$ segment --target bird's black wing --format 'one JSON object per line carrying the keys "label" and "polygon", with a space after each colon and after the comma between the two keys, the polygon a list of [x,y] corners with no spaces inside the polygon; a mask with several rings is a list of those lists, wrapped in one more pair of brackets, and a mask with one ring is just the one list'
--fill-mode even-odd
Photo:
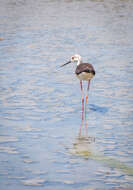
{"label": "bird's black wing", "polygon": [[93,73],[91,74],[95,75],[95,71],[92,65],[88,63],[81,63],[81,64],[77,66],[75,73],[76,74],[78,75],[83,72],[89,73]]}

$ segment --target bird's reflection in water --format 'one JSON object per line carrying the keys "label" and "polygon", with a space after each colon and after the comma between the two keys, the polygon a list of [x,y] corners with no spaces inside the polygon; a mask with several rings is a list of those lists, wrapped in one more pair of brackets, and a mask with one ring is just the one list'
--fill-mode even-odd
{"label": "bird's reflection in water", "polygon": [[[92,157],[94,147],[93,147],[95,140],[95,138],[90,136],[88,136],[87,120],[86,122],[86,120],[84,121],[82,118],[81,123],[79,133],[75,140],[75,142],[73,144],[72,153],[78,155],[85,157],[87,159],[91,157]],[[85,122],[85,124],[83,123]]]}
{"label": "bird's reflection in water", "polygon": [[69,149],[70,153],[74,155],[80,156],[86,159],[92,159],[100,162],[103,163],[108,166],[112,168],[116,168],[122,171],[123,172],[133,176],[133,168],[120,161],[116,159],[111,157],[112,156],[106,156],[100,153],[97,149],[95,143],[95,137],[89,136],[88,135],[87,121],[85,119],[85,125],[82,119],[78,136],[76,138],[71,149]]}

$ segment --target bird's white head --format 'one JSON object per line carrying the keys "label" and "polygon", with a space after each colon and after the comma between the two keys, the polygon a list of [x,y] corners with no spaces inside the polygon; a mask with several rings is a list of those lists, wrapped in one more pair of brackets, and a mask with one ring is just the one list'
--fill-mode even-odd
{"label": "bird's white head", "polygon": [[71,62],[76,62],[78,66],[82,61],[82,59],[80,55],[77,54],[71,57]]}
{"label": "bird's white head", "polygon": [[72,62],[76,62],[78,66],[81,62],[82,64],[82,59],[80,55],[77,54],[73,56],[72,55],[71,60],[64,64],[59,67],[62,67]]}

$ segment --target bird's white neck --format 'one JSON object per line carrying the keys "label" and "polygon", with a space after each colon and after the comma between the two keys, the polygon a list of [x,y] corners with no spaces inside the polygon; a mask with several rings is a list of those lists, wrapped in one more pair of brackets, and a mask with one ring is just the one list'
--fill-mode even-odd
{"label": "bird's white neck", "polygon": [[77,61],[77,66],[81,64],[83,62],[80,60]]}

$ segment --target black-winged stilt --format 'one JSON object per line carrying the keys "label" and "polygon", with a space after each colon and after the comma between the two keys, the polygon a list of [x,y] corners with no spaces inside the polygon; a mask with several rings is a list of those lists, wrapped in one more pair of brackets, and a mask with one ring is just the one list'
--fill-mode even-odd
{"label": "black-winged stilt", "polygon": [[77,64],[77,66],[75,72],[76,76],[79,78],[80,82],[81,91],[82,95],[82,118],[83,120],[84,106],[84,97],[83,90],[82,81],[88,81],[87,93],[85,99],[85,118],[86,116],[86,110],[88,95],[89,88],[90,84],[90,80],[94,77],[95,73],[95,71],[92,65],[88,63],[83,63],[82,60],[81,56],[76,54],[77,55],[72,56],[70,61],[69,61],[61,66],[62,67],[72,62],[76,62]]}

